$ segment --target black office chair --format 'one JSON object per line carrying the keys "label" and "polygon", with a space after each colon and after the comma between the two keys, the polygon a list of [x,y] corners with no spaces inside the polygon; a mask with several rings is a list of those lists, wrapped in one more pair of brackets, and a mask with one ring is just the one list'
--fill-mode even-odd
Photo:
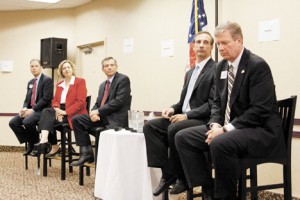
{"label": "black office chair", "polygon": [[[291,200],[292,198],[291,168],[291,144],[295,112],[296,106],[297,96],[293,96],[283,100],[278,101],[279,111],[282,118],[282,126],[286,144],[287,156],[283,158],[274,159],[270,159],[266,158],[267,159],[251,158],[247,157],[242,159],[242,173],[239,182],[239,195],[241,200],[246,200],[246,193],[250,192],[251,196],[251,200],[258,199],[257,195],[259,190],[268,190],[278,188],[284,188],[284,200]],[[257,186],[257,166],[265,163],[274,163],[279,164],[283,166],[283,179],[282,183],[263,185]],[[246,179],[250,179],[250,186],[247,186]],[[247,175],[247,169],[250,169],[250,175]]]}
{"label": "black office chair", "polygon": [[[66,162],[69,164],[69,171],[71,173],[73,172],[73,168],[70,164],[72,163],[73,159],[73,155],[79,155],[79,154],[75,152],[72,145],[76,143],[72,141],[72,130],[68,123],[60,123],[56,125],[55,126],[55,130],[59,131],[61,134],[60,144],[61,152],[61,158],[60,156],[61,164],[61,180],[65,180],[66,178]],[[56,157],[47,157],[43,154],[43,175],[44,173],[47,177],[47,161],[51,162],[51,159],[56,159]],[[86,99],[86,108],[89,113],[89,109],[90,111],[91,96],[87,96]],[[68,148],[65,147],[67,146]]]}

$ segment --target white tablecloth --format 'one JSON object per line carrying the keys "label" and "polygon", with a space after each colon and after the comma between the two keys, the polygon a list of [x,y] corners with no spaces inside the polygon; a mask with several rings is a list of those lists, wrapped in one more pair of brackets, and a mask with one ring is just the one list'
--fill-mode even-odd
{"label": "white tablecloth", "polygon": [[118,131],[109,130],[101,132],[100,136],[97,163],[96,175],[94,193],[95,196],[104,200],[153,200],[150,171],[150,168],[147,167],[147,160],[144,134],[140,133],[134,133],[124,130]]}

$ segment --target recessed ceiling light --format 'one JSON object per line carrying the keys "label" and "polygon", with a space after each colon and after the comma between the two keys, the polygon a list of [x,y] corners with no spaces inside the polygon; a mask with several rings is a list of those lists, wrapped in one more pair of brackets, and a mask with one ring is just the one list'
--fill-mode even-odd
{"label": "recessed ceiling light", "polygon": [[30,1],[40,2],[47,3],[56,3],[62,0],[27,0]]}

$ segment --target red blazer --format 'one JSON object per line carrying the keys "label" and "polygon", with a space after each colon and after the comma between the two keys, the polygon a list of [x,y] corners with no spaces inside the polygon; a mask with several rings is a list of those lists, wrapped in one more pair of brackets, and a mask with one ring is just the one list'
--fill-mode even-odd
{"label": "red blazer", "polygon": [[[86,100],[87,92],[86,83],[84,79],[75,77],[74,85],[70,84],[68,92],[66,98],[65,106],[65,110],[67,114],[67,118],[71,128],[73,128],[71,120],[73,116],[80,114],[87,114],[86,105]],[[61,95],[63,90],[63,87],[59,86],[63,81],[60,82],[56,84],[56,89],[54,97],[52,101],[52,107],[58,107],[60,108]]]}

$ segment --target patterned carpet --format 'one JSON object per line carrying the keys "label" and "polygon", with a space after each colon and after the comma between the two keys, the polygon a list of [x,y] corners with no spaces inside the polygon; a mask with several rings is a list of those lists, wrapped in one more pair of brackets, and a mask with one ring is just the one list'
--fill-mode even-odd
{"label": "patterned carpet", "polygon": [[37,159],[29,156],[29,163],[28,170],[25,170],[24,159],[20,152],[0,152],[0,200],[8,199],[11,200],[79,200],[92,200],[96,199],[93,195],[94,189],[94,182],[95,176],[94,169],[91,169],[91,176],[85,176],[84,181],[84,186],[79,186],[78,179],[78,169],[76,166],[73,173],[66,172],[66,180],[62,181],[60,179],[60,160],[52,160],[52,167],[48,167],[48,177],[42,177],[42,170],[38,176],[37,163]]}
{"label": "patterned carpet", "polygon": [[[60,160],[52,160],[52,167],[48,167],[48,177],[42,177],[42,168],[39,175],[37,167],[37,159],[29,156],[28,166],[28,170],[25,170],[25,161],[23,156],[19,149],[15,152],[10,148],[9,152],[6,151],[7,149],[0,148],[0,200],[75,200],[95,200],[94,194],[94,187],[95,173],[94,168],[91,168],[91,176],[84,176],[84,186],[79,186],[78,168],[74,166],[74,173],[69,173],[67,169],[66,180],[62,181],[60,179]],[[260,192],[258,200],[281,200],[283,199],[282,195],[269,192]],[[178,195],[170,195],[169,200],[186,200],[185,192]],[[194,188],[194,192],[199,192],[201,188]],[[299,198],[293,198],[293,200],[300,200]],[[195,198],[195,200],[199,200],[202,198]]]}

